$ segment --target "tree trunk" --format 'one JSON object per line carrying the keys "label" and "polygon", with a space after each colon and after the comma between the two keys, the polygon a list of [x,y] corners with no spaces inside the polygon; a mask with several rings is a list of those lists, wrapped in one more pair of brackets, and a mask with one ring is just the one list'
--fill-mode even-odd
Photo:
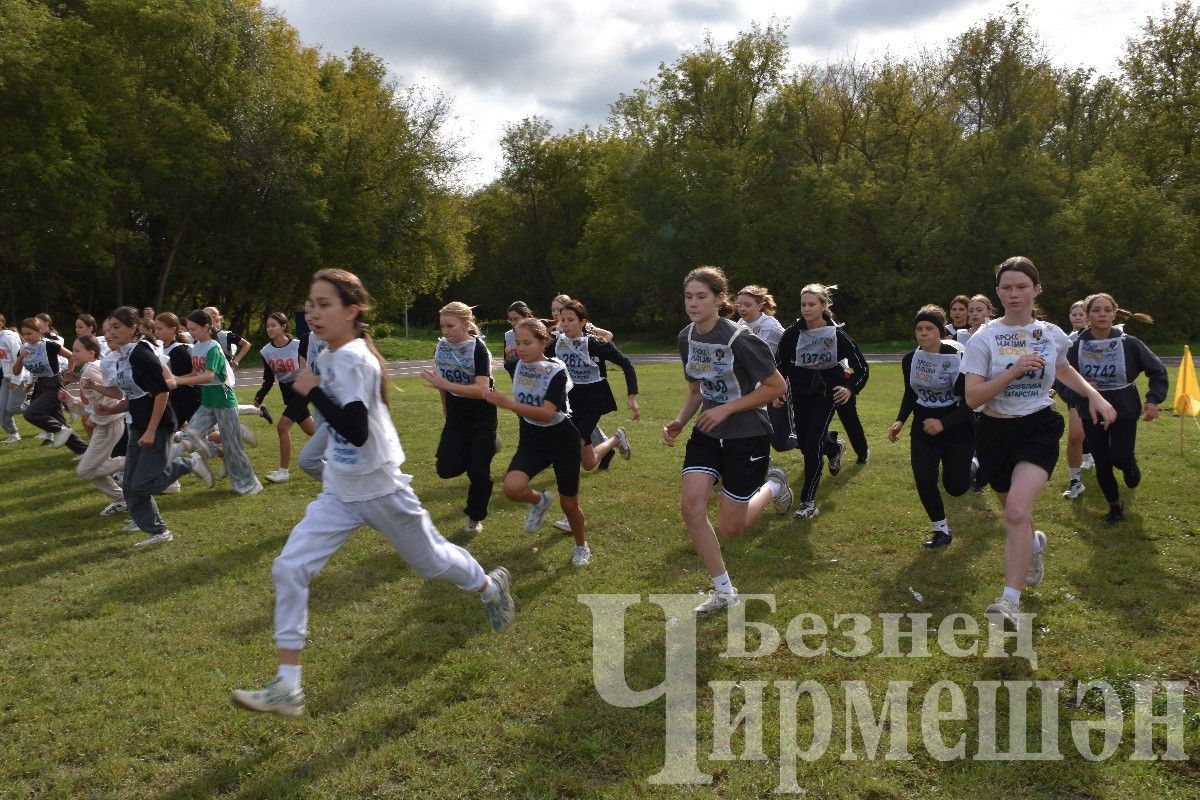
{"label": "tree trunk", "polygon": [[186,214],[181,221],[171,243],[167,258],[160,277],[158,289],[154,305],[155,310],[164,308],[165,290],[169,276],[187,220]]}

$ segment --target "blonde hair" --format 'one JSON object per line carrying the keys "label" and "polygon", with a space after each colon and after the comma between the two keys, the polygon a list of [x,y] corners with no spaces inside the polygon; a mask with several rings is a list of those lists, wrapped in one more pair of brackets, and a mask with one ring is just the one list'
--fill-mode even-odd
{"label": "blonde hair", "polygon": [[469,333],[476,336],[480,336],[480,331],[477,325],[473,312],[473,307],[467,305],[459,301],[453,301],[443,306],[439,311],[439,316],[444,315],[452,316],[464,322],[467,326]]}
{"label": "blonde hair", "polygon": [[222,318],[220,313],[216,306],[209,306],[202,309],[210,318],[212,320],[211,324],[215,331],[221,325]]}
{"label": "blonde hair", "polygon": [[811,283],[803,287],[801,291],[801,295],[806,293],[813,294],[825,305],[825,309],[822,315],[828,324],[834,325],[836,322],[831,309],[833,305],[833,292],[838,289],[838,285],[826,285],[818,283]]}
{"label": "blonde hair", "polygon": [[774,316],[778,308],[777,303],[766,287],[755,285],[747,285],[738,291],[738,295],[747,295],[753,298],[761,304],[761,312],[770,316]]}
{"label": "blonde hair", "polygon": [[983,294],[977,294],[970,298],[969,297],[968,306],[972,303],[979,302],[984,304],[988,310],[990,316],[995,314],[995,308],[990,298]]}

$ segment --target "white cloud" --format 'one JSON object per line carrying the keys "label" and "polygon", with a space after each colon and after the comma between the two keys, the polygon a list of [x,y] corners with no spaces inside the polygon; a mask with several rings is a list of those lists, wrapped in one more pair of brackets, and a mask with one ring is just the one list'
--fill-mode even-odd
{"label": "white cloud", "polygon": [[[989,15],[1004,14],[1009,0],[797,0],[789,4],[771,0],[610,0],[601,3],[576,0],[536,3],[497,0],[443,0],[438,4],[377,0],[278,0],[276,7],[298,28],[303,40],[338,55],[357,45],[383,57],[402,82],[436,86],[453,97],[458,119],[456,133],[464,138],[473,162],[465,180],[474,186],[492,179],[502,167],[498,142],[505,125],[535,114],[543,115],[559,130],[602,125],[610,102],[654,75],[659,63],[673,61],[683,49],[697,45],[708,31],[721,43],[755,22],[764,24],[774,17],[791,23],[792,64],[855,58],[866,60],[886,52],[901,58],[923,49],[937,48]],[[1115,71],[1126,38],[1135,34],[1146,17],[1160,14],[1159,0],[1061,0],[1031,6],[1030,19],[1055,62],[1068,66],[1094,66],[1101,72]]]}

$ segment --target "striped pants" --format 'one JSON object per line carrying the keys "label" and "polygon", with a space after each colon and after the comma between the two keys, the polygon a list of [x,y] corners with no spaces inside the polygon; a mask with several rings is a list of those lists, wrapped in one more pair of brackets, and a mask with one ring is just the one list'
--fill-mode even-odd
{"label": "striped pants", "polygon": [[243,446],[236,408],[214,408],[201,405],[189,422],[187,427],[208,445],[210,456],[216,456],[217,446],[207,441],[207,436],[215,424],[221,436],[221,447],[228,477],[235,492],[244,495],[261,487]]}

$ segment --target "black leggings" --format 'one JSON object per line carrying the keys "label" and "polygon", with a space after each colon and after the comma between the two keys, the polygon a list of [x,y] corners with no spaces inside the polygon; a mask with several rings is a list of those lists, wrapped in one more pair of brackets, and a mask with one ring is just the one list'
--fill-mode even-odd
{"label": "black leggings", "polygon": [[837,453],[836,443],[826,437],[834,412],[834,407],[830,398],[824,394],[806,394],[792,393],[793,416],[798,442],[803,454],[805,479],[801,491],[801,502],[813,502],[820,481],[823,457]]}
{"label": "black leggings", "polygon": [[856,410],[856,396],[852,393],[851,398],[846,404],[836,407],[837,415],[855,453],[859,461],[867,457],[868,446],[864,430]]}
{"label": "black leggings", "polygon": [[[58,391],[61,385],[61,378],[57,376],[36,379],[31,400],[23,416],[27,422],[47,432],[56,433],[67,426],[62,411],[62,405],[58,397]],[[77,455],[86,451],[88,445],[82,439],[72,432],[65,446]]]}
{"label": "black leggings", "polygon": [[1110,505],[1120,502],[1119,488],[1114,473],[1114,468],[1126,472],[1135,461],[1136,429],[1138,418],[1119,418],[1106,429],[1096,425],[1091,421],[1090,416],[1081,415],[1086,441],[1090,444],[1095,466],[1096,480]]}
{"label": "black leggings", "polygon": [[941,466],[942,483],[947,493],[954,497],[963,495],[970,486],[970,468],[974,447],[974,436],[956,433],[949,436],[944,432],[936,436],[930,436],[918,427],[913,428],[911,436],[910,461],[920,500],[931,521],[936,522],[946,519],[945,509],[938,486],[938,473]]}
{"label": "black leggings", "polygon": [[465,422],[447,420],[442,432],[437,452],[437,474],[444,479],[453,478],[467,473],[469,481],[467,500],[464,512],[471,520],[482,521],[487,517],[488,507],[494,484],[490,470],[496,451],[495,439],[497,430],[496,419]]}

